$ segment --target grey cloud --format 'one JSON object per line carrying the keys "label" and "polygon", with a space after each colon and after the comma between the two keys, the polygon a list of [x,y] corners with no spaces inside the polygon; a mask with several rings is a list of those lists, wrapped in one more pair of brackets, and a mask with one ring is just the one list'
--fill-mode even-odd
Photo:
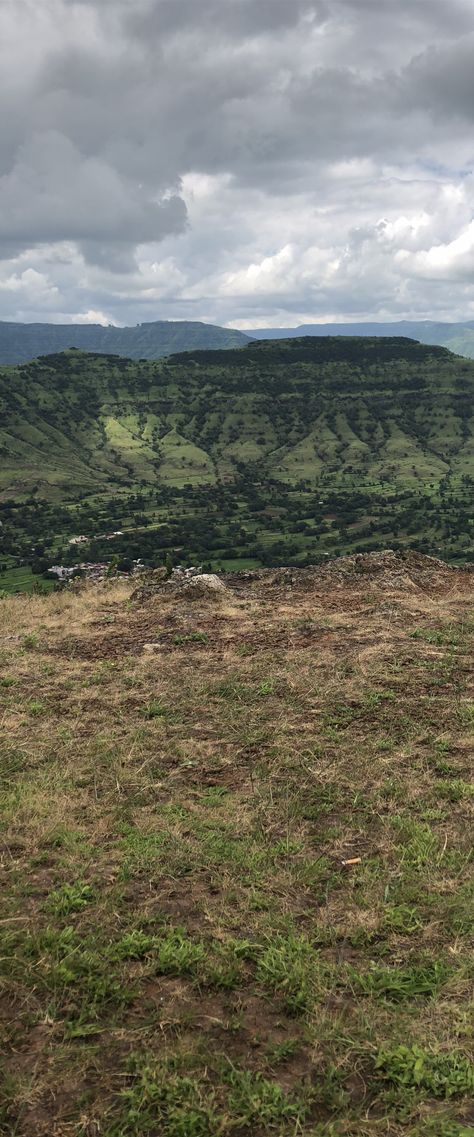
{"label": "grey cloud", "polygon": [[310,16],[321,22],[328,16],[330,5],[326,0],[246,0],[207,0],[198,4],[192,0],[145,0],[125,16],[125,25],[128,31],[139,38],[159,37],[191,28],[207,31],[221,28],[227,36],[254,37],[271,30],[281,31],[298,22],[303,16]]}
{"label": "grey cloud", "polygon": [[[405,299],[376,226],[382,215],[411,210],[411,186],[435,165],[454,172],[465,164],[472,144],[467,126],[473,115],[472,47],[474,16],[471,0],[399,0],[395,3],[372,0],[133,0],[21,0],[4,0],[0,8],[0,40],[10,46],[0,73],[0,92],[8,112],[0,117],[0,254],[11,259],[27,249],[68,241],[75,243],[85,289],[76,288],[51,258],[47,273],[61,280],[63,311],[81,306],[150,313],[160,305],[179,315],[191,310],[227,314],[233,302],[244,308],[284,305],[286,311],[307,311],[306,305],[347,305],[350,287],[356,287],[355,232],[368,266],[357,302],[371,289],[375,304],[392,290],[394,306]],[[321,289],[312,262],[300,271],[295,264],[287,290],[232,298],[218,295],[226,269],[238,275],[245,264],[259,263],[293,240],[302,262],[305,250],[296,215],[303,207],[310,227],[319,211],[327,217],[327,246],[318,235],[308,238],[342,266]],[[232,198],[219,189],[202,197],[202,208],[189,221],[184,183],[191,174],[231,183]],[[168,258],[176,266],[175,296],[153,285],[153,271],[136,267]],[[450,219],[450,231],[431,204],[434,218],[430,241],[455,240],[457,223]],[[373,163],[367,185],[355,166]],[[30,16],[31,40],[25,51],[25,12]],[[18,30],[16,71],[11,55],[15,26]],[[396,168],[398,184],[386,182],[388,166]],[[205,209],[216,211],[207,224]],[[466,221],[460,204],[459,227]],[[18,294],[15,275],[10,295]]]}
{"label": "grey cloud", "polygon": [[185,222],[186,212],[184,204],[178,196],[171,196],[167,201],[153,202],[132,183],[119,178],[115,170],[99,158],[82,156],[67,138],[55,131],[35,136],[20,151],[12,172],[0,179],[0,240],[10,251],[36,244],[39,234],[42,241],[52,242],[70,239],[81,241],[89,256],[95,247],[105,249],[116,241],[120,247],[133,246],[143,242],[157,240],[171,232],[180,232]]}
{"label": "grey cloud", "polygon": [[407,67],[405,75],[407,97],[430,113],[435,120],[443,119],[451,123],[455,117],[471,123],[474,118],[474,74],[473,63],[474,41],[474,29],[471,21],[471,32],[458,42],[439,46],[432,46],[414,58]]}

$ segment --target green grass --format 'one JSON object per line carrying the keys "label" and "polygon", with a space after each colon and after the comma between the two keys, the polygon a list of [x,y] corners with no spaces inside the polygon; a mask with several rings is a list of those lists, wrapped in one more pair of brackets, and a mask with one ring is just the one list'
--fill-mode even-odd
{"label": "green grass", "polygon": [[[217,611],[206,600],[185,615],[173,596],[130,604],[130,584],[116,580],[105,588],[2,601],[1,715],[7,730],[2,746],[0,817],[4,872],[0,934],[1,1132],[16,1137],[44,1137],[46,1132],[117,1137],[383,1137],[471,1137],[474,1057],[469,1005],[472,984],[473,906],[470,756],[472,626],[470,583],[461,573],[409,589],[389,573],[370,579],[362,573],[344,581],[314,577],[289,589],[271,576],[241,584]],[[140,651],[152,628],[166,631],[158,654]],[[433,651],[443,667],[443,684],[431,686]]]}

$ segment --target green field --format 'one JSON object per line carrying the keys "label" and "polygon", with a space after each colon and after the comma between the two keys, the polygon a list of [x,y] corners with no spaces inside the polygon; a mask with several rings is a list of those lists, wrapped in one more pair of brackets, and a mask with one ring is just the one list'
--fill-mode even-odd
{"label": "green field", "polygon": [[43,591],[50,591],[54,586],[54,581],[48,581],[32,574],[31,566],[27,565],[22,567],[14,567],[0,573],[0,592],[4,591],[8,593],[21,592],[31,592],[35,587]]}

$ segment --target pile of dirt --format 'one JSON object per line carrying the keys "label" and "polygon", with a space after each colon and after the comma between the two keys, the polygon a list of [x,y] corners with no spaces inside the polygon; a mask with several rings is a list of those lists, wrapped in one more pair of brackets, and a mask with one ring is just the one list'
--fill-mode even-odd
{"label": "pile of dirt", "polygon": [[375,583],[383,591],[402,588],[427,590],[447,587],[461,570],[454,568],[437,558],[425,555],[412,550],[398,551],[388,549],[379,552],[363,553],[340,557],[325,563],[302,568],[288,567],[225,573],[219,576],[215,574],[195,574],[193,570],[175,570],[167,580],[159,569],[149,573],[132,595],[132,600],[142,604],[158,594],[175,598],[219,600],[230,593],[237,597],[254,596],[262,590],[279,595],[308,592],[321,589],[336,590],[355,585],[359,582]]}
{"label": "pile of dirt", "polygon": [[440,559],[425,555],[412,550],[398,552],[389,549],[380,552],[362,553],[340,558],[320,568],[319,573],[333,583],[345,583],[350,577],[363,576],[371,580],[376,578],[383,587],[392,587],[406,582],[422,588],[435,586],[451,576],[453,569]]}
{"label": "pile of dirt", "polygon": [[378,552],[362,553],[340,557],[322,564],[309,566],[304,568],[290,567],[249,571],[226,574],[225,579],[236,592],[255,592],[262,583],[279,590],[296,591],[309,591],[314,588],[326,587],[337,589],[355,583],[360,579],[376,582],[381,589],[387,589],[404,587],[435,588],[451,581],[456,570],[439,559],[410,550],[400,552],[388,549]]}

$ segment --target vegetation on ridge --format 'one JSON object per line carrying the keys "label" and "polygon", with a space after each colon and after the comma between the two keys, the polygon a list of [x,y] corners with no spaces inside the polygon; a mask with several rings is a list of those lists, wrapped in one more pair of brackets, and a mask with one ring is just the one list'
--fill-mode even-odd
{"label": "vegetation on ridge", "polygon": [[474,321],[457,322],[444,322],[428,320],[402,320],[400,321],[348,323],[331,323],[307,324],[294,328],[266,328],[254,329],[249,333],[251,337],[267,339],[277,339],[298,336],[336,336],[340,335],[359,336],[406,336],[428,344],[437,344],[469,358],[474,358]]}

